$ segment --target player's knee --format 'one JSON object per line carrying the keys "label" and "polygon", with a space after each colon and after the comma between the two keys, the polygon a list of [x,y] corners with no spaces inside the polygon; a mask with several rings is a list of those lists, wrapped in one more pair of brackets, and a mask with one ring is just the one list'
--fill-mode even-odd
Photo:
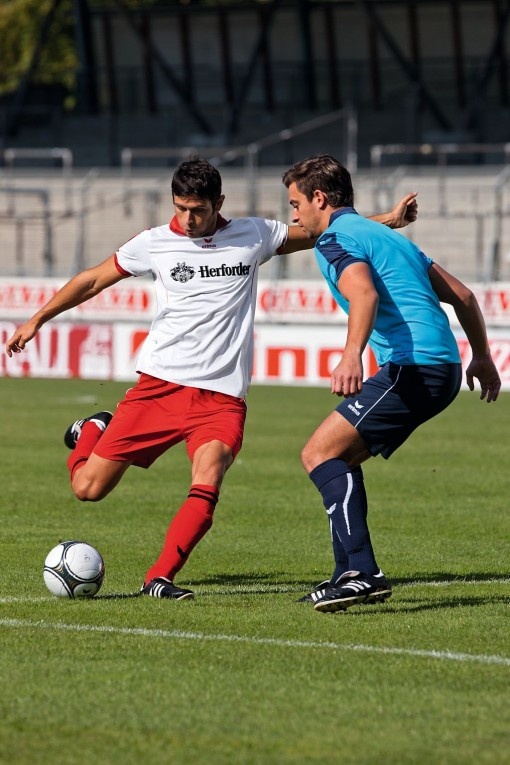
{"label": "player's knee", "polygon": [[77,499],[83,502],[97,502],[104,498],[108,492],[100,484],[93,482],[87,482],[76,480],[72,484],[73,493]]}
{"label": "player's knee", "polygon": [[315,456],[314,452],[311,448],[309,443],[307,443],[302,450],[301,455],[301,461],[303,466],[307,473],[310,473],[314,469],[315,465]]}
{"label": "player's knee", "polygon": [[312,438],[307,443],[302,450],[301,455],[301,461],[304,468],[309,475],[315,468],[316,468],[328,459],[337,455],[333,453],[326,451],[322,448],[320,443]]}

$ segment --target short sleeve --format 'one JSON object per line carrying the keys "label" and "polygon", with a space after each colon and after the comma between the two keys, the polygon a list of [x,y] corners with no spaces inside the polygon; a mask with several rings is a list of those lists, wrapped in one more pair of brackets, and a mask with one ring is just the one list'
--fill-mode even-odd
{"label": "short sleeve", "polygon": [[354,241],[347,243],[345,239],[342,243],[335,232],[328,232],[320,237],[316,244],[316,249],[322,256],[327,263],[331,279],[336,284],[344,269],[349,265],[356,262],[363,261],[367,261],[366,255],[362,252]]}
{"label": "short sleeve", "polygon": [[260,234],[262,243],[262,254],[260,262],[263,263],[271,259],[276,252],[285,242],[288,236],[288,227],[285,223],[278,221],[260,218],[253,218]]}
{"label": "short sleeve", "polygon": [[119,248],[116,253],[116,260],[119,267],[125,272],[134,276],[141,276],[151,272],[150,244],[151,236],[151,231],[148,229],[135,236]]}
{"label": "short sleeve", "polygon": [[428,256],[422,251],[418,249],[418,254],[420,259],[423,264],[426,271],[428,272],[430,268],[433,264],[434,260]]}

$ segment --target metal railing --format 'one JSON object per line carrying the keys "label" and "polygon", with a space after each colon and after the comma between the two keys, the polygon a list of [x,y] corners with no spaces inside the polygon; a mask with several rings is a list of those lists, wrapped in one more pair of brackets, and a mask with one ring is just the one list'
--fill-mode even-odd
{"label": "metal railing", "polygon": [[[479,266],[479,277],[484,282],[497,281],[501,278],[502,260],[503,222],[510,216],[510,210],[505,207],[505,191],[510,183],[510,143],[453,143],[393,144],[371,146],[370,153],[372,169],[382,169],[383,157],[418,157],[434,159],[437,169],[437,189],[438,215],[444,218],[449,215],[449,196],[447,192],[449,159],[457,159],[474,155],[499,156],[503,162],[503,166],[489,190],[492,198],[490,215],[483,216],[476,208],[465,213],[466,218],[476,218],[479,230],[483,230],[484,224],[488,220],[492,228],[489,244],[486,248]],[[399,164],[387,178],[378,180],[374,188],[374,202],[378,203],[381,210],[380,198],[384,194],[386,206],[396,197],[395,190],[397,183],[402,183],[403,178],[417,168],[413,165]],[[481,233],[476,239],[483,240]],[[456,217],[462,217],[458,212]]]}
{"label": "metal railing", "polygon": [[73,165],[73,153],[69,148],[52,147],[50,148],[8,148],[3,150],[3,155],[4,161],[7,167],[12,167],[17,158],[30,159],[48,159],[52,160],[57,159],[61,160],[66,175],[71,173]]}
{"label": "metal railing", "polygon": [[371,168],[381,168],[383,157],[410,156],[416,158],[435,158],[438,166],[445,166],[449,157],[464,155],[500,155],[507,164],[510,160],[510,143],[469,143],[453,142],[449,143],[394,144],[380,144],[372,145],[370,149]]}
{"label": "metal railing", "polygon": [[[194,146],[164,149],[125,150],[123,170],[115,175],[109,170],[105,177],[97,167],[80,178],[41,175],[38,168],[28,181],[25,171],[17,175],[14,165],[18,155],[8,155],[9,168],[0,187],[0,241],[4,254],[0,270],[6,275],[22,275],[41,270],[47,275],[61,275],[82,270],[122,242],[124,235],[157,225],[168,215],[168,176],[154,173],[137,178],[130,175],[138,150],[158,159],[164,154],[179,160],[193,152]],[[492,170],[475,166],[458,171],[443,164],[416,171],[416,166],[399,164],[396,168],[384,168],[384,172],[358,172],[355,176],[356,197],[361,211],[366,213],[389,209],[403,193],[415,189],[420,191],[420,224],[404,231],[405,235],[416,239],[426,251],[465,280],[492,281],[510,278],[510,162]],[[276,181],[274,172],[260,165],[260,154],[266,146],[288,139],[296,133],[289,129],[244,146],[228,148],[197,147],[196,151],[221,165],[240,158],[245,162],[224,176],[235,192],[228,192],[230,204],[235,203],[235,215],[258,214],[258,191],[265,202],[264,217],[288,218],[288,204],[283,186]],[[275,278],[301,276],[299,257],[289,262],[275,258]],[[57,157],[60,150],[47,150],[45,157]],[[303,262],[303,272],[312,256],[309,252]],[[510,144],[501,144],[506,159]],[[309,128],[315,120],[296,129]],[[74,199],[74,207],[63,210]]]}
{"label": "metal railing", "polygon": [[[25,255],[24,240],[25,230],[28,225],[33,226],[42,223],[43,234],[42,251],[43,268],[45,276],[52,276],[54,271],[53,228],[50,192],[44,189],[27,187],[5,187],[0,189],[0,194],[6,194],[9,201],[10,210],[6,215],[14,221],[15,229],[15,249],[14,253],[16,276],[25,276],[29,269],[25,261]],[[15,213],[11,205],[16,195],[27,197],[35,197],[40,203],[40,210],[26,214]]]}
{"label": "metal railing", "polygon": [[65,196],[66,204],[66,214],[72,215],[72,180],[73,164],[74,160],[72,151],[67,148],[58,147],[44,148],[7,148],[2,151],[3,159],[6,170],[7,179],[12,179],[15,165],[17,159],[32,160],[48,160],[53,162],[57,160],[61,162],[61,166],[67,189]]}
{"label": "metal railing", "polygon": [[503,222],[508,212],[504,207],[504,191],[510,182],[510,165],[506,165],[497,178],[493,188],[493,217],[492,215],[493,228],[491,245],[488,250],[483,276],[484,281],[498,281],[500,277],[502,262],[502,244]]}
{"label": "metal railing", "polygon": [[129,206],[129,190],[133,160],[138,159],[181,160],[193,154],[197,154],[210,160],[212,164],[223,165],[242,159],[245,173],[249,215],[258,215],[258,206],[257,169],[260,165],[260,155],[265,149],[288,141],[336,122],[340,122],[345,128],[344,142],[340,142],[340,158],[353,174],[358,170],[358,154],[357,150],[358,132],[357,117],[352,109],[344,108],[304,122],[296,126],[282,130],[241,146],[229,147],[206,146],[168,147],[161,148],[153,147],[124,147],[121,152],[121,164],[125,187],[126,206]]}

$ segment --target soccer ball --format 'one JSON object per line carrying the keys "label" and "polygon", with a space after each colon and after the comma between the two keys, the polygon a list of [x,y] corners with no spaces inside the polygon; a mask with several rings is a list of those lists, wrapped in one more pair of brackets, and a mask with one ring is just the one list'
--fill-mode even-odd
{"label": "soccer ball", "polygon": [[93,546],[81,541],[70,540],[58,544],[49,552],[45,560],[43,575],[45,584],[51,593],[58,597],[74,598],[83,597],[93,597],[99,590],[102,584],[105,570],[103,558]]}

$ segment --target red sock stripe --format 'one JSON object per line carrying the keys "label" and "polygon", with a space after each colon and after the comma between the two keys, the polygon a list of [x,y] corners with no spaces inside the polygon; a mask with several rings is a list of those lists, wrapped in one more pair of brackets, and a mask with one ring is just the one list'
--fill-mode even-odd
{"label": "red sock stripe", "polygon": [[191,487],[188,498],[195,498],[203,500],[212,503],[214,506],[218,502],[219,494],[218,490],[211,487],[211,488],[206,489],[203,487],[196,485]]}

